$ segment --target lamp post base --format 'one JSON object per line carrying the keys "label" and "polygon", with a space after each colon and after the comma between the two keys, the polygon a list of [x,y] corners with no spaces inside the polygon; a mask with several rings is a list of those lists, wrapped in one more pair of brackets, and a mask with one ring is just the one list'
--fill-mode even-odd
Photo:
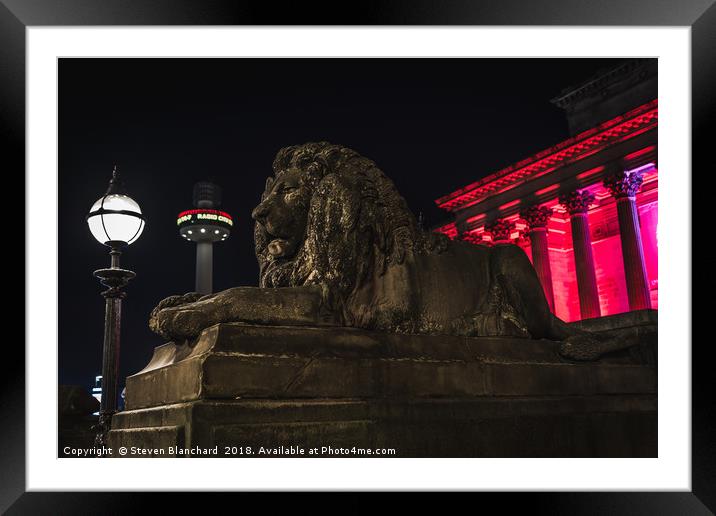
{"label": "lamp post base", "polygon": [[96,432],[94,442],[95,448],[105,448],[107,445],[107,437],[110,430],[112,417],[115,413],[100,413],[98,423],[92,427],[92,430]]}

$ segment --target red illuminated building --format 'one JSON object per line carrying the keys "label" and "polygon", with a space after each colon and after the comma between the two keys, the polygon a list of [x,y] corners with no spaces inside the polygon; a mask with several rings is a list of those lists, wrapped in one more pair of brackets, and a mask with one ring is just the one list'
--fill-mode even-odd
{"label": "red illuminated building", "polygon": [[452,238],[481,244],[512,243],[523,248],[533,262],[553,312],[565,322],[658,307],[657,225],[658,221],[657,96],[657,64],[655,59],[638,59],[629,61],[576,87],[566,90],[551,102],[565,110],[572,136],[562,142],[436,200],[437,205],[454,215],[454,221],[436,229]]}

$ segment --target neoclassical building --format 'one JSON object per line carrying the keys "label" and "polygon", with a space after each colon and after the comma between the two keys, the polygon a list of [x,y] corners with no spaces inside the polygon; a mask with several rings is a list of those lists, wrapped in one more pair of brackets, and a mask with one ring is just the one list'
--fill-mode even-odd
{"label": "neoclassical building", "polygon": [[534,265],[554,313],[566,322],[658,307],[658,225],[657,60],[635,58],[578,86],[565,90],[551,101],[565,111],[572,137],[436,200],[439,206],[453,215],[454,221],[435,229],[453,238],[481,244],[512,243],[524,249]]}

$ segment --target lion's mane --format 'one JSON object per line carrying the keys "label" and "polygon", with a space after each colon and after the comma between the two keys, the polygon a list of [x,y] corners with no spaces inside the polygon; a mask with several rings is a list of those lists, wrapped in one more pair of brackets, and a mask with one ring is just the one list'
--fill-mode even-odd
{"label": "lion's mane", "polygon": [[268,178],[262,200],[266,197],[273,184],[286,170],[295,168],[301,171],[301,181],[312,193],[309,206],[306,233],[301,247],[293,257],[286,259],[275,259],[266,251],[269,238],[261,223],[255,226],[255,249],[260,268],[260,287],[287,287],[311,285],[321,285],[327,303],[350,319],[345,307],[354,291],[377,276],[383,275],[387,267],[402,263],[408,253],[440,251],[447,246],[447,239],[441,235],[421,231],[407,205],[391,180],[369,159],[346,147],[325,142],[318,142],[286,147],[278,152],[273,163],[274,176]]}

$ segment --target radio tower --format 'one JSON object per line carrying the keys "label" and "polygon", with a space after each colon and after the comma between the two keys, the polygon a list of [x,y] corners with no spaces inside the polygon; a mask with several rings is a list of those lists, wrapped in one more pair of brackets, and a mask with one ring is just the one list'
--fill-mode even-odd
{"label": "radio tower", "polygon": [[195,209],[184,211],[179,214],[177,220],[180,235],[186,240],[196,243],[196,282],[195,291],[201,294],[212,294],[213,272],[213,243],[228,239],[234,221],[228,213],[218,210],[221,203],[221,190],[219,186],[211,182],[203,181],[195,184],[193,191],[193,204]]}

